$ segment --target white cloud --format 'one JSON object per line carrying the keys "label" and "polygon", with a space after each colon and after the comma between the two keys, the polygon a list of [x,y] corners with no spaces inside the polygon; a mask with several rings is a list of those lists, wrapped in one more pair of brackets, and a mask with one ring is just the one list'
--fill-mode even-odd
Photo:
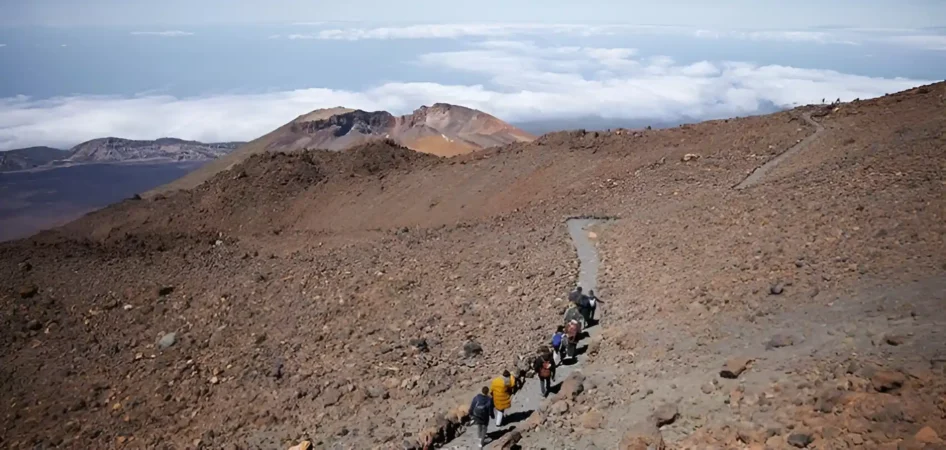
{"label": "white cloud", "polygon": [[906,35],[904,36],[894,36],[884,39],[885,42],[927,50],[946,51],[946,35]]}
{"label": "white cloud", "polygon": [[167,31],[134,31],[129,34],[140,36],[147,36],[170,37],[180,37],[191,36],[196,33],[191,32],[176,30],[169,30]]}
{"label": "white cloud", "polygon": [[0,48],[8,46],[6,45],[8,44],[4,44],[0,43]]}
{"label": "white cloud", "polygon": [[288,35],[289,39],[353,40],[428,39],[454,39],[468,37],[488,37],[492,38],[517,35],[557,33],[584,36],[615,34],[619,29],[627,27],[622,25],[545,24],[539,23],[512,23],[504,24],[497,23],[493,24],[426,24],[369,28],[342,28],[322,30],[316,33],[296,34]]}
{"label": "white cloud", "polygon": [[857,41],[838,33],[818,31],[776,30],[749,31],[741,30],[708,30],[700,29],[692,32],[693,36],[699,38],[719,39],[723,38],[758,41],[769,41],[803,43],[831,44],[860,45]]}
{"label": "white cloud", "polygon": [[[286,34],[285,38],[292,40],[401,40],[483,38],[492,40],[517,36],[559,35],[582,36],[618,35],[635,36],[687,36],[702,39],[724,39],[808,44],[859,45],[882,42],[930,50],[943,50],[946,46],[946,35],[922,35],[917,30],[898,28],[843,28],[824,30],[804,30],[703,29],[677,26],[610,24],[601,25],[549,23],[472,23],[468,24],[422,24],[398,26],[333,28],[313,32]],[[321,25],[326,23],[314,23],[310,25]]]}
{"label": "white cloud", "polygon": [[827,70],[806,69],[775,65],[761,66],[745,62],[705,61],[682,63],[668,57],[639,57],[633,48],[543,47],[529,42],[488,41],[462,51],[429,53],[418,57],[421,66],[471,73],[484,79],[480,84],[464,85],[412,82],[388,82],[363,91],[314,88],[252,95],[226,95],[184,98],[148,94],[132,98],[80,96],[38,100],[22,97],[0,99],[0,150],[35,145],[67,146],[87,139],[110,136],[144,139],[171,136],[205,141],[248,140],[259,136],[312,109],[342,105],[362,109],[406,113],[425,103],[443,102],[459,104],[481,109],[509,121],[598,116],[625,119],[672,120],[684,117],[706,119],[752,114],[771,107],[821,102],[821,98],[865,99],[910,88],[932,81],[897,78],[868,77]]}

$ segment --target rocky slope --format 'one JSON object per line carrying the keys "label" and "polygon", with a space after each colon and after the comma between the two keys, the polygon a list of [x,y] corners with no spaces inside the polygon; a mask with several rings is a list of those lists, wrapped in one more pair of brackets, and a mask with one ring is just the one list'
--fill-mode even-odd
{"label": "rocky slope", "polygon": [[0,151],[0,172],[14,171],[35,168],[65,157],[69,155],[68,151],[53,148],[40,146],[6,151]]}
{"label": "rocky slope", "polygon": [[173,138],[163,138],[155,140],[135,140],[110,137],[91,140],[71,148],[69,156],[53,163],[57,165],[92,163],[106,163],[144,161],[196,161],[216,159],[229,153],[242,144],[237,142],[217,143],[204,143]]}
{"label": "rocky slope", "polygon": [[486,113],[461,106],[438,103],[429,107],[423,106],[409,115],[396,116],[384,111],[369,112],[339,107],[319,110],[300,116],[291,122],[247,144],[234,153],[158,190],[164,192],[176,189],[191,189],[219,172],[230,168],[252,155],[267,152],[286,152],[304,149],[342,150],[361,144],[381,139],[390,139],[413,150],[440,156],[454,156],[485,148],[520,142],[531,142],[535,137]]}
{"label": "rocky slope", "polygon": [[[563,221],[570,216],[590,215],[615,219],[595,231],[601,260],[602,335],[582,354],[584,379],[569,381],[555,397],[518,424],[522,448],[937,448],[946,434],[944,300],[946,296],[946,141],[946,85],[938,84],[872,100],[658,130],[562,133],[451,158],[424,155],[387,140],[347,150],[257,154],[194,189],[123,202],[28,240],[0,244],[0,399],[9,411],[0,418],[4,446],[11,448],[284,448],[307,437],[319,448],[416,448],[431,433],[458,421],[456,412],[489,378],[516,366],[552,333],[576,276],[577,262]],[[825,128],[812,143],[748,190],[733,190],[749,173],[816,131],[800,117],[806,112]]]}

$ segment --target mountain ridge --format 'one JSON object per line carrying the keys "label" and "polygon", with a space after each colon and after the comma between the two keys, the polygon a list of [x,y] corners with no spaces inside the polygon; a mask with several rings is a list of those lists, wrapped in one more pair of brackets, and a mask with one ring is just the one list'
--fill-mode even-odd
{"label": "mountain ridge", "polygon": [[252,155],[269,152],[289,152],[307,149],[319,149],[339,151],[376,140],[389,139],[412,150],[447,157],[469,153],[480,149],[520,142],[532,142],[536,137],[487,113],[467,107],[438,102],[430,106],[421,106],[409,114],[397,116],[387,111],[367,111],[342,107],[319,109],[301,115],[280,127],[248,143],[235,151],[168,185],[155,189],[151,193],[193,188],[212,177],[216,173],[227,170]]}
{"label": "mountain ridge", "polygon": [[41,146],[16,149],[0,152],[0,172],[6,172],[24,170],[40,170],[82,164],[111,163],[204,161],[215,159],[228,153],[242,145],[242,142],[224,142],[208,143],[171,137],[164,137],[152,140],[129,139],[109,136],[86,141],[67,149],[63,149]]}

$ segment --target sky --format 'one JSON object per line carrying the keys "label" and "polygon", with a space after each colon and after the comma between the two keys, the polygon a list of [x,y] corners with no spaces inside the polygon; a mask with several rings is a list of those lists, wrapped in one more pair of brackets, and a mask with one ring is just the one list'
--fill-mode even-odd
{"label": "sky", "polygon": [[250,140],[316,108],[343,106],[404,114],[424,104],[447,102],[478,108],[514,123],[568,123],[584,127],[673,123],[764,113],[801,104],[874,97],[941,80],[946,72],[946,2],[925,0],[793,1],[744,0],[639,2],[635,1],[549,1],[401,2],[365,0],[354,3],[293,0],[162,0],[0,0],[0,151],[41,144],[66,148],[86,140],[106,136],[147,139],[169,136],[206,141]]}
{"label": "sky", "polygon": [[664,0],[585,0],[578,2],[571,0],[480,0],[473,2],[453,2],[438,0],[413,0],[409,2],[392,2],[388,0],[361,0],[353,3],[323,0],[85,0],[2,0],[3,23],[13,25],[100,26],[246,24],[286,23],[309,21],[368,21],[380,18],[390,22],[433,23],[460,22],[529,22],[552,23],[570,22],[599,23],[615,21],[638,24],[764,28],[836,26],[923,28],[942,25],[946,14],[946,2],[938,0],[794,0],[790,2],[771,0]]}

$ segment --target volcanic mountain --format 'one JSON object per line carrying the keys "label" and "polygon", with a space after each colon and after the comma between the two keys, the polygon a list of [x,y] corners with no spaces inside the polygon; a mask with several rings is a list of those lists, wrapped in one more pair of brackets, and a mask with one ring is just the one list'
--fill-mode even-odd
{"label": "volcanic mountain", "polygon": [[416,151],[446,157],[469,153],[475,150],[518,142],[531,142],[534,136],[484,112],[465,107],[443,103],[437,103],[432,106],[423,106],[408,115],[397,116],[385,111],[370,112],[340,107],[316,110],[301,116],[273,131],[247,144],[226,157],[219,159],[159,190],[187,189],[195,187],[218,172],[228,169],[252,155],[267,152],[287,152],[305,149],[344,150],[353,146],[380,139],[390,139],[401,145]]}
{"label": "volcanic mountain", "polygon": [[72,148],[68,157],[53,164],[63,164],[92,163],[143,161],[197,161],[215,159],[228,153],[242,144],[237,142],[215,143],[205,143],[174,138],[162,138],[154,140],[134,140],[111,137],[106,137],[92,140],[79,144]]}
{"label": "volcanic mountain", "polygon": [[49,147],[38,146],[36,147],[23,148],[0,152],[0,172],[23,170],[38,167],[69,155],[67,151]]}

